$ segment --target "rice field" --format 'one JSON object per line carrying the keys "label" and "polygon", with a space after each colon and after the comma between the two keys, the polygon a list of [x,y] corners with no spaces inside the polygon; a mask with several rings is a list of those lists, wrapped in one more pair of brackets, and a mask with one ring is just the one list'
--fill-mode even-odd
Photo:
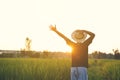
{"label": "rice field", "polygon": [[[65,58],[59,59],[47,59],[31,58],[0,58],[0,80],[70,80],[70,74],[71,60],[67,58],[66,60]],[[112,60],[104,59],[98,60],[90,59],[89,61],[89,65],[88,72],[89,80],[120,80],[120,60]]]}

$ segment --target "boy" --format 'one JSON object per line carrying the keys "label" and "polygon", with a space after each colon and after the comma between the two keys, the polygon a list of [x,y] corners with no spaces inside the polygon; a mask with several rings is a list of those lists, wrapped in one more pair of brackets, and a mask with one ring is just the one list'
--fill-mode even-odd
{"label": "boy", "polygon": [[[67,44],[71,47],[72,47],[72,60],[71,75],[71,80],[88,80],[87,70],[88,66],[88,47],[92,41],[95,35],[95,34],[89,31],[83,30],[77,30],[73,32],[71,36],[72,36],[73,40],[77,41],[75,42],[74,42],[69,39],[57,30],[56,26],[50,25],[50,29],[55,32],[66,41]],[[86,40],[87,35],[89,35],[89,36]]]}

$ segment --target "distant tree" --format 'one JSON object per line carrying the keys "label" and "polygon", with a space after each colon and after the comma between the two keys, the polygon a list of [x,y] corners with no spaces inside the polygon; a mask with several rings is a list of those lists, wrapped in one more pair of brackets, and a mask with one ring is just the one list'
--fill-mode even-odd
{"label": "distant tree", "polygon": [[27,36],[25,42],[25,49],[26,51],[30,51],[31,49],[31,38],[30,40]]}
{"label": "distant tree", "polygon": [[95,52],[92,52],[91,56],[92,54],[92,58],[98,58],[98,51],[93,51]]}
{"label": "distant tree", "polygon": [[25,48],[21,49],[21,55],[19,56],[24,57],[30,57],[34,54],[33,53],[31,50],[31,42],[32,40],[30,38],[26,37],[25,42]]}
{"label": "distant tree", "polygon": [[107,56],[108,59],[114,59],[114,54],[110,53],[108,53]]}
{"label": "distant tree", "polygon": [[118,49],[113,49],[114,57],[116,59],[120,59],[120,53]]}
{"label": "distant tree", "polygon": [[113,59],[114,55],[110,53],[107,53],[99,51],[94,51],[91,55],[90,53],[90,58],[101,59]]}
{"label": "distant tree", "polygon": [[43,52],[43,56],[46,57],[50,56],[50,52],[48,50],[44,50]]}

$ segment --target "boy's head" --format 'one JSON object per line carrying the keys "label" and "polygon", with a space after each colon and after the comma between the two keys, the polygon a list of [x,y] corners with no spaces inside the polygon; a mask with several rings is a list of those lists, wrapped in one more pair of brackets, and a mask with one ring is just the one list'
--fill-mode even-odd
{"label": "boy's head", "polygon": [[75,42],[80,43],[84,42],[87,36],[88,35],[84,32],[80,30],[75,30],[71,35],[72,38]]}

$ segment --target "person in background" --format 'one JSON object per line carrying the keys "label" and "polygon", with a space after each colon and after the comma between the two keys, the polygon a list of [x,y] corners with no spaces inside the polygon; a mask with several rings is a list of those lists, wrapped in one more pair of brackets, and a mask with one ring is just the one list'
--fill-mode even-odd
{"label": "person in background", "polygon": [[71,51],[72,55],[72,59],[71,72],[71,80],[88,80],[87,67],[88,69],[88,47],[92,42],[93,38],[94,40],[95,34],[89,31],[85,30],[76,30],[71,34],[72,38],[74,41],[71,40],[64,35],[60,32],[57,30],[56,26],[50,25],[49,28],[56,33],[65,40],[68,45],[72,48],[72,53]]}

